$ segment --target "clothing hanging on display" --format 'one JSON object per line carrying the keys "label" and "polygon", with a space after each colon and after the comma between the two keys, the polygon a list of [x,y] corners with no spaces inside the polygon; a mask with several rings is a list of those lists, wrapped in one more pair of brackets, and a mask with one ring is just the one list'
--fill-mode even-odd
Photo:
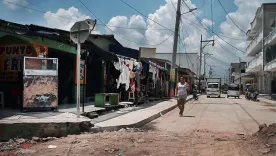
{"label": "clothing hanging on display", "polygon": [[118,80],[117,81],[117,88],[121,87],[120,86],[120,84],[124,84],[126,85],[125,89],[127,90],[129,89],[129,85],[130,79],[129,80],[130,73],[128,68],[124,63],[122,66],[121,73]]}
{"label": "clothing hanging on display", "polygon": [[118,62],[115,62],[113,63],[115,68],[116,69],[120,71],[122,68],[122,64],[124,64],[124,59],[123,59],[119,57],[118,60]]}

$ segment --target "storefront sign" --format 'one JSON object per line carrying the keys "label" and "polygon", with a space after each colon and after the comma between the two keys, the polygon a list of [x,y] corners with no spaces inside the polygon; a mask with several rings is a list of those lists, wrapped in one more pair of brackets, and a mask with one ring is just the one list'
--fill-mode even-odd
{"label": "storefront sign", "polygon": [[9,81],[13,82],[14,81],[18,81],[18,72],[21,71],[22,71],[23,66],[23,57],[26,56],[33,56],[33,47],[30,45],[24,44],[20,44],[22,45],[0,45],[0,81]]}
{"label": "storefront sign", "polygon": [[[86,84],[86,67],[85,62],[86,61],[82,60],[80,62],[80,84]],[[75,76],[75,84],[77,84],[77,78],[76,80],[77,74]],[[75,73],[77,73],[77,67],[76,68],[76,72]],[[76,58],[76,62],[79,62],[77,60]]]}
{"label": "storefront sign", "polygon": [[0,45],[0,81],[9,81],[11,82],[18,81],[18,72],[22,71],[23,67],[23,60],[24,56],[30,56],[34,57],[39,55],[43,56],[41,55],[47,56],[48,52],[48,47],[34,43],[30,43],[32,44],[16,44],[4,45]]}

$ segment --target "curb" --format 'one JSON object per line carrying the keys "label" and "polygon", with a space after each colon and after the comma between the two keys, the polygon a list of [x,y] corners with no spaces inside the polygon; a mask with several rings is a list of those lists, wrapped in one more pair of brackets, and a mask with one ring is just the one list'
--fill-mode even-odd
{"label": "curb", "polygon": [[[110,127],[94,127],[90,128],[90,132],[99,133],[97,132],[110,131],[117,131],[123,128],[139,128],[148,123],[160,117],[162,113],[162,115],[163,115],[171,111],[177,107],[177,103],[176,105],[174,105],[164,110],[149,117],[136,123],[128,125],[108,126]],[[187,102],[191,101],[194,98],[190,98],[186,100],[188,101]]]}
{"label": "curb", "polygon": [[259,99],[259,102],[270,105],[270,106],[275,107],[276,107],[276,104],[274,103],[270,103]]}

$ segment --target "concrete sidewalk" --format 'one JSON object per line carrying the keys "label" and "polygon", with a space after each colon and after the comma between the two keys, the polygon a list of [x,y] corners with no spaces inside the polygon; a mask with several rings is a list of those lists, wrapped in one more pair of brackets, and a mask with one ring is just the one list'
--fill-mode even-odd
{"label": "concrete sidewalk", "polygon": [[276,101],[271,100],[264,98],[261,97],[257,99],[259,100],[259,101],[273,106],[276,107]]}
{"label": "concrete sidewalk", "polygon": [[72,113],[54,112],[29,112],[25,113],[17,112],[5,112],[1,111],[5,117],[0,120],[0,141],[6,141],[13,138],[30,138],[34,136],[41,137],[60,137],[65,136],[69,134],[78,134],[85,131],[89,131],[92,125],[89,118],[83,117],[77,118],[77,115]]}
{"label": "concrete sidewalk", "polygon": [[[159,117],[164,114],[173,109],[177,106],[175,98],[169,100],[158,103],[143,104],[146,105],[142,108],[126,108],[118,112],[120,115],[113,116],[112,118],[105,117],[106,120],[92,119],[87,118],[82,116],[78,119],[74,107],[68,107],[60,108],[58,112],[27,112],[25,113],[17,111],[11,110],[0,110],[0,141],[6,141],[12,138],[31,138],[32,136],[43,137],[58,137],[65,136],[69,134],[78,134],[82,132],[89,131],[120,130],[118,129],[129,127],[139,127]],[[93,106],[86,106],[86,110],[90,110],[94,111],[100,109]],[[191,95],[187,99],[191,101],[192,97]],[[95,126],[93,129],[93,125]]]}
{"label": "concrete sidewalk", "polygon": [[[118,130],[122,128],[133,127],[140,127],[145,124],[163,115],[177,107],[175,98],[170,100],[161,102],[158,104],[148,108],[142,109],[125,114],[108,120],[101,122],[93,124],[95,125],[91,129],[92,132],[110,131],[114,131]],[[192,95],[188,96],[187,101],[189,101],[192,99]]]}

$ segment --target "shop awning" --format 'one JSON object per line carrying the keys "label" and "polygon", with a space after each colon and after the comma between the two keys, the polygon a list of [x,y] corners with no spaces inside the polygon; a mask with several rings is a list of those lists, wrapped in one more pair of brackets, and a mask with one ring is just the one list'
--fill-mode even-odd
{"label": "shop awning", "polygon": [[139,51],[134,49],[123,47],[115,45],[109,45],[109,51],[115,53],[115,54],[131,58],[138,60],[139,56]]}
{"label": "shop awning", "polygon": [[149,64],[161,70],[166,71],[167,71],[164,67],[160,66],[153,62],[152,62],[150,58],[141,58],[141,61],[147,64]]}

